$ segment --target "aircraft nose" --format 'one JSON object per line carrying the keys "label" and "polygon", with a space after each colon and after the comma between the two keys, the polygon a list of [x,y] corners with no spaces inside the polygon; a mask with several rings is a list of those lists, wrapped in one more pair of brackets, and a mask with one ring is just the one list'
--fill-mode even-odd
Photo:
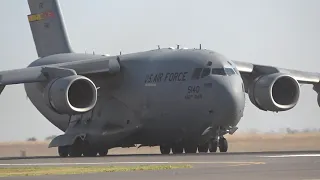
{"label": "aircraft nose", "polygon": [[242,87],[242,81],[240,81],[236,79],[229,79],[229,77],[224,77],[224,79],[220,79],[218,82],[220,88],[219,89],[216,97],[218,101],[218,104],[217,109],[219,109],[220,114],[219,112],[220,117],[218,118],[219,122],[217,122],[221,125],[226,126],[236,126],[240,120],[243,115],[244,106],[245,102],[244,103],[245,99],[244,93]]}

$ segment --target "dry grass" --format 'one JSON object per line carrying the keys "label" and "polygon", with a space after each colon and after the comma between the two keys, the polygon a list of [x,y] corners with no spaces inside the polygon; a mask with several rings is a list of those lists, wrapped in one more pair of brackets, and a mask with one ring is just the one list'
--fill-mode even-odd
{"label": "dry grass", "polygon": [[126,167],[118,166],[109,166],[105,167],[101,166],[94,166],[84,167],[80,166],[76,167],[25,167],[18,167],[0,168],[0,177],[21,176],[31,176],[52,175],[56,175],[79,174],[96,173],[109,172],[121,172],[132,171],[161,170],[175,169],[186,168],[190,168],[193,166],[189,165],[142,165],[138,166],[130,166]]}
{"label": "dry grass", "polygon": [[225,137],[228,138],[230,151],[242,152],[251,151],[288,151],[311,150],[320,150],[320,132],[318,133],[309,133],[287,134],[244,134],[229,136],[231,135]]}
{"label": "dry grass", "polygon": [[[310,133],[288,134],[253,134],[237,133],[233,135],[229,135],[225,136],[228,140],[229,144],[229,152],[248,152],[271,151],[288,151],[311,150],[320,150],[320,132],[318,133]],[[44,141],[42,142],[4,142],[0,143],[0,157],[17,156],[21,156],[21,151],[25,151],[26,156],[57,156],[57,148],[47,148],[49,142]],[[159,154],[159,147],[143,147],[138,149],[136,148],[116,148],[109,150],[110,154]]]}

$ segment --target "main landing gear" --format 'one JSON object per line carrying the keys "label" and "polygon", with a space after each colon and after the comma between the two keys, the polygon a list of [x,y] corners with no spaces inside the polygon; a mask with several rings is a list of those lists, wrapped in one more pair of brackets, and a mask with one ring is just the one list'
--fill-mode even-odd
{"label": "main landing gear", "polygon": [[106,156],[108,153],[108,149],[103,149],[101,148],[99,149],[92,146],[86,141],[82,141],[81,139],[77,139],[74,143],[73,145],[67,146],[59,146],[58,149],[58,153],[60,157],[69,157],[67,156],[74,157],[81,157],[82,155],[85,157],[94,157],[98,155],[99,153],[99,156]]}
{"label": "main landing gear", "polygon": [[226,139],[226,137],[225,139],[222,135],[222,137],[220,137],[216,139],[212,139],[209,144],[209,152],[216,152],[219,147],[220,152],[227,152],[228,148],[228,143]]}
{"label": "main landing gear", "polygon": [[160,150],[161,154],[170,154],[170,151],[172,151],[172,154],[182,154],[183,152],[186,153],[197,153],[197,149],[199,153],[208,153],[208,152],[212,153],[217,152],[218,147],[219,149],[219,151],[222,152],[227,152],[228,148],[228,143],[227,139],[222,136],[215,139],[211,139],[210,141],[206,143],[201,145],[197,145],[189,143],[186,144],[178,143],[171,145],[160,145]]}

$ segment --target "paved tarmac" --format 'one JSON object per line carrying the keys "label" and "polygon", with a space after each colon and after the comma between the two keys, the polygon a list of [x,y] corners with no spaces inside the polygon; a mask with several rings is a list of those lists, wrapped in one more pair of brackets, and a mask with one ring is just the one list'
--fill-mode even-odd
{"label": "paved tarmac", "polygon": [[182,169],[151,171],[123,172],[102,173],[77,175],[44,176],[16,177],[1,178],[1,179],[22,180],[36,179],[53,180],[63,179],[78,180],[95,180],[110,179],[114,180],[119,179],[142,180],[146,179],[156,180],[169,179],[180,180],[199,179],[203,180],[207,179],[240,180],[256,179],[263,180],[273,180],[277,179],[282,180],[320,180],[320,152],[276,152],[266,153],[217,153],[215,154],[175,155],[111,155],[106,157],[84,158],[65,158],[49,157],[43,158],[39,157],[19,159],[15,158],[4,158],[0,159],[0,167],[21,166],[75,166],[90,165],[94,166],[105,165],[119,165],[156,164],[189,164],[194,167],[190,169]]}

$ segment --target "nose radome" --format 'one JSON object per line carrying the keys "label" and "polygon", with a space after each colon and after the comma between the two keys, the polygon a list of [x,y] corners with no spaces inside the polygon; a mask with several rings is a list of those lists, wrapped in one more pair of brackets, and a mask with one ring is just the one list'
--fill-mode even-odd
{"label": "nose radome", "polygon": [[216,82],[218,83],[220,88],[219,89],[217,93],[218,93],[216,97],[219,104],[220,105],[216,107],[220,110],[219,124],[224,125],[232,126],[236,126],[242,116],[244,105],[244,94],[242,90],[242,84],[237,81],[233,79],[228,79],[231,77],[225,77],[222,79],[220,79]]}
{"label": "nose radome", "polygon": [[227,79],[229,80],[229,81],[228,93],[229,100],[230,104],[229,103],[230,113],[230,124],[231,126],[235,126],[239,121],[242,116],[243,116],[243,112],[245,103],[245,96],[242,82],[243,81],[238,78],[235,77]]}

